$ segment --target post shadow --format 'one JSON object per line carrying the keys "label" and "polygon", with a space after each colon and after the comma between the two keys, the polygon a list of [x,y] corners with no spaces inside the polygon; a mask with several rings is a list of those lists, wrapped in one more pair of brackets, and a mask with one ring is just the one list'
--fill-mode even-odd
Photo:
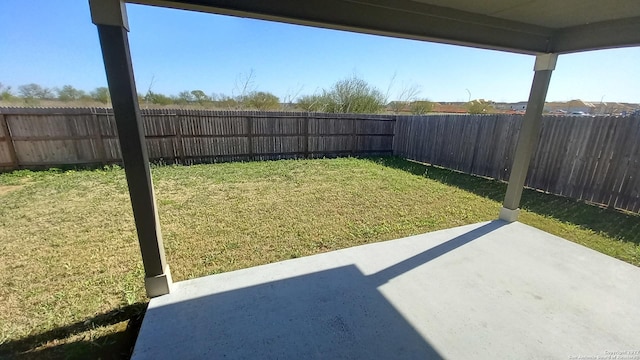
{"label": "post shadow", "polygon": [[401,275],[417,267],[429,262],[464,245],[504,226],[507,222],[500,220],[494,220],[473,230],[451,239],[441,244],[431,248],[394,265],[368,276],[372,279],[377,286],[380,286],[392,279]]}
{"label": "post shadow", "polygon": [[[129,358],[147,306],[147,303],[137,303],[119,308],[54,329],[15,340],[9,341],[0,345],[0,358],[18,359],[25,358],[98,358],[108,359]],[[78,341],[67,343],[60,343],[56,341],[100,327],[114,325],[129,320],[126,331],[105,335],[95,339]],[[55,345],[40,347],[49,343],[55,343]]]}

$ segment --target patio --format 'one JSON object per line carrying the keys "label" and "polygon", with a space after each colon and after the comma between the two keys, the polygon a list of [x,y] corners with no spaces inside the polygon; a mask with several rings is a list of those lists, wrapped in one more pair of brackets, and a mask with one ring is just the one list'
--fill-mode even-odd
{"label": "patio", "polygon": [[637,333],[640,269],[517,222],[523,187],[538,138],[546,95],[559,54],[640,45],[640,5],[634,0],[622,0],[615,6],[596,0],[544,2],[540,1],[453,1],[323,0],[262,2],[205,0],[133,0],[137,3],[365,33],[535,55],[531,90],[509,171],[509,182],[498,220],[226,273],[173,284],[163,245],[138,102],[128,39],[129,26],[124,0],[90,0],[92,20],[97,25],[145,271],[145,287],[151,299],[132,358],[485,358],[572,358],[617,355],[638,356]]}
{"label": "patio", "polygon": [[416,359],[432,358],[519,359],[597,357],[616,352],[638,350],[637,325],[640,321],[639,268],[520,223],[497,220],[362,246],[175,283],[171,293],[151,300],[134,350],[133,359],[182,358],[288,358],[383,358]]}

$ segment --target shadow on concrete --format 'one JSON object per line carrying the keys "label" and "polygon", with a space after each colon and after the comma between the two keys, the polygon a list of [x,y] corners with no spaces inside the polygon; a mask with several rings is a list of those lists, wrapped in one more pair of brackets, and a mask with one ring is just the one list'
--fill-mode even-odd
{"label": "shadow on concrete", "polygon": [[133,359],[185,358],[220,359],[437,359],[443,358],[429,344],[376,289],[376,283],[362,274],[356,266],[350,265],[300,276],[188,300],[148,310],[133,355]]}
{"label": "shadow on concrete", "polygon": [[[131,355],[147,304],[143,303],[137,303],[94,316],[69,325],[17,340],[7,342],[0,345],[0,358],[5,359],[119,359],[128,359]],[[91,331],[97,328],[121,323],[127,321],[125,330],[89,339],[84,338],[76,341],[69,341],[66,339],[76,335]]]}
{"label": "shadow on concrete", "polygon": [[412,257],[369,276],[379,286],[394,278],[434,259],[460,247],[507,224],[506,222],[499,220],[495,220],[473,230],[440,244]]}
{"label": "shadow on concrete", "polygon": [[[640,245],[640,223],[638,216],[613,209],[607,209],[573,199],[528,189],[524,190],[522,198],[522,208],[533,213],[554,218],[569,223],[597,232],[601,232],[618,239]],[[507,184],[499,181],[461,173],[454,171],[406,160],[398,157],[369,158],[369,160],[388,167],[401,170],[449,185],[501,203],[504,199]]]}
{"label": "shadow on concrete", "polygon": [[[425,251],[369,276],[365,275],[354,264],[228,291],[208,295],[178,302],[149,308],[133,355],[134,359],[180,358],[289,359],[439,359],[443,358],[377,289],[386,282],[495,230],[506,223],[494,221]],[[215,284],[214,277],[208,284]]]}

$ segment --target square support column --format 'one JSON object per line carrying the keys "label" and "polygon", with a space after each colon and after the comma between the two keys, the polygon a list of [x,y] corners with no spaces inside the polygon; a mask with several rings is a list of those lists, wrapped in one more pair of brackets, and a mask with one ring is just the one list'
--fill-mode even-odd
{"label": "square support column", "polygon": [[128,25],[125,4],[119,0],[90,0],[90,5],[93,23],[97,25],[110,94],[118,132],[120,146],[128,185],[145,272],[145,285],[148,297],[153,297],[168,294],[172,283],[169,267],[166,263],[149,164],[144,132],[139,107],[128,42]]}
{"label": "square support column", "polygon": [[519,208],[522,194],[531,158],[537,144],[536,141],[539,133],[544,105],[552,73],[555,68],[557,58],[557,54],[541,54],[536,57],[534,69],[535,73],[527,106],[522,125],[519,135],[504,202],[499,215],[500,219],[510,222],[517,221],[519,214]]}

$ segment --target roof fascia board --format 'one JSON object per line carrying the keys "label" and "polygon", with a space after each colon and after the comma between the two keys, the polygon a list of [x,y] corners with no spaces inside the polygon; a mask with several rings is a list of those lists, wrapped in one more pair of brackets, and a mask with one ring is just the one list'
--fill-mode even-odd
{"label": "roof fascia board", "polygon": [[550,52],[566,53],[624,47],[640,46],[640,17],[634,17],[625,19],[613,20],[571,27],[558,30],[553,34]]}
{"label": "roof fascia board", "polygon": [[365,2],[354,0],[309,0],[304,2],[296,0],[266,1],[238,0],[131,0],[130,3],[142,4],[275,21],[363,33],[426,41],[529,54],[545,53],[549,51],[552,32],[550,29],[447,8],[434,6],[411,1],[378,0]]}

